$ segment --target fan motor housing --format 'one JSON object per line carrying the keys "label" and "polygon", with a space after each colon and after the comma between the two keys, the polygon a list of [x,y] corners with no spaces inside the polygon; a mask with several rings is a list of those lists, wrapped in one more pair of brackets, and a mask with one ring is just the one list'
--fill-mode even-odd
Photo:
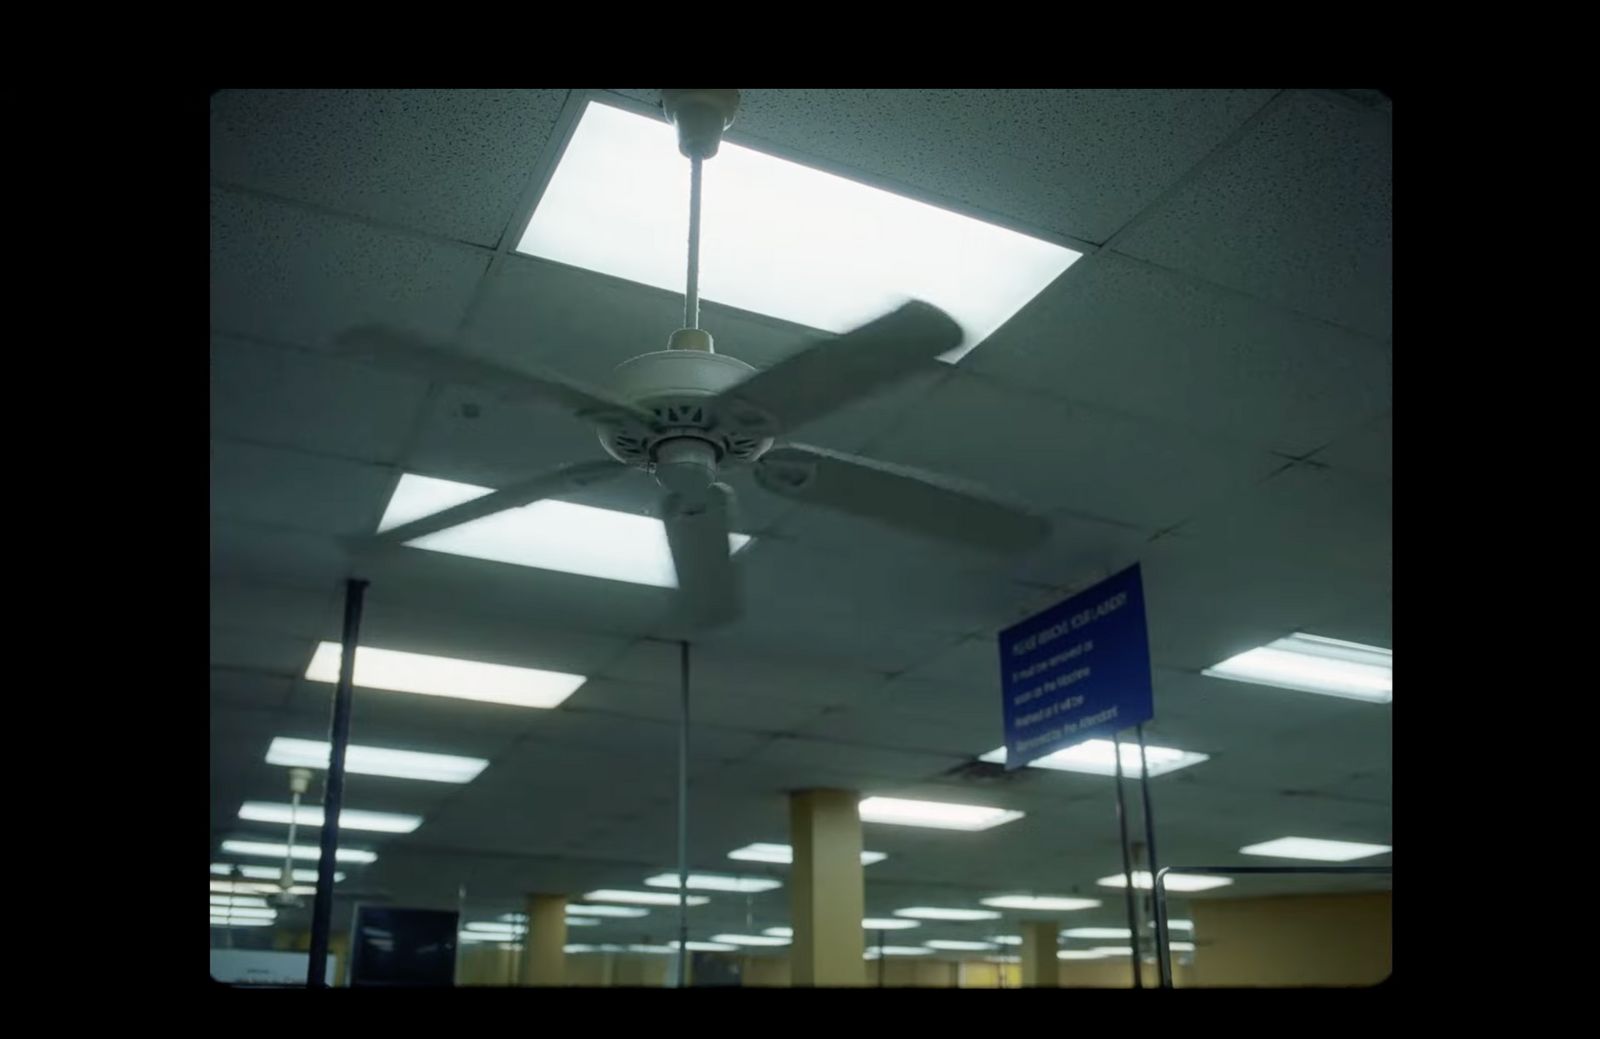
{"label": "fan motor housing", "polygon": [[721,414],[712,399],[756,373],[755,367],[728,355],[699,350],[677,349],[646,353],[619,364],[612,372],[610,387],[617,396],[652,413],[656,421],[651,427],[631,419],[608,422],[598,428],[599,441],[610,456],[632,466],[648,466],[662,460],[658,453],[664,444],[687,437],[711,444],[718,462],[753,462],[771,447],[774,439],[745,431],[753,425],[750,406],[741,404],[739,417]]}

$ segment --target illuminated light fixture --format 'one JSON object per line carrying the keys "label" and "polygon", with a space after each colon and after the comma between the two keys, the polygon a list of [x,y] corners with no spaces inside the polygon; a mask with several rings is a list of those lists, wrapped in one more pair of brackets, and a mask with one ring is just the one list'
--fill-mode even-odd
{"label": "illuminated light fixture", "polygon": [[462,943],[482,943],[491,942],[502,943],[503,948],[513,948],[516,936],[511,934],[473,931],[460,931],[458,937]]}
{"label": "illuminated light fixture", "polygon": [[209,902],[210,906],[228,906],[237,908],[246,907],[269,908],[266,899],[261,897],[231,895],[209,894]]}
{"label": "illuminated light fixture", "polygon": [[923,944],[928,948],[946,951],[992,951],[996,946],[990,942],[963,940],[950,940],[937,939],[927,941]]}
{"label": "illuminated light fixture", "polygon": [[[642,905],[679,905],[680,894],[668,894],[651,891],[636,891],[609,889],[602,889],[585,893],[582,898],[600,903],[630,903]],[[711,900],[704,896],[689,895],[684,900],[688,906],[697,906],[706,904]]]}
{"label": "illuminated light fixture", "polygon": [[932,955],[934,950],[923,947],[893,946],[888,945],[880,947],[876,946],[868,948],[865,953],[864,958],[869,959],[877,958],[880,953],[885,956],[915,956]]}
{"label": "illuminated light fixture", "polygon": [[565,924],[572,927],[591,926],[599,926],[602,921],[597,918],[580,916],[566,915],[564,918]]}
{"label": "illuminated light fixture", "polygon": [[[218,863],[210,863],[210,874],[225,876],[236,875],[252,879],[279,881],[282,875],[281,867],[246,864]],[[294,880],[306,882],[316,882],[318,871],[310,869],[294,869],[291,874]],[[335,871],[334,876],[335,883],[342,881],[346,878],[343,872]]]}
{"label": "illuminated light fixture", "polygon": [[251,919],[269,921],[276,919],[277,910],[267,907],[229,906],[221,906],[211,905],[209,909],[211,917],[224,917],[230,919]]}
{"label": "illuminated light fixture", "polygon": [[[252,896],[277,894],[282,890],[278,884],[263,882],[250,882],[219,880],[211,880],[208,889],[212,893]],[[313,893],[315,888],[296,884],[297,893]]]}
{"label": "illuminated light fixture", "polygon": [[521,924],[513,922],[472,922],[466,924],[465,928],[468,932],[510,935],[520,935],[524,929]]}
{"label": "illuminated light fixture", "polygon": [[789,927],[771,927],[763,930],[763,935],[787,939],[792,939],[793,935],[793,930]]}
{"label": "illuminated light fixture", "polygon": [[[554,708],[563,702],[588,680],[586,676],[362,646],[357,646],[353,683],[363,688],[442,697],[538,709]],[[342,648],[339,643],[323,641],[316,650],[304,676],[308,680],[332,683],[338,682]]]}
{"label": "illuminated light fixture", "polygon": [[1058,960],[1096,960],[1106,958],[1104,953],[1093,950],[1060,950],[1057,954]]}
{"label": "illuminated light fixture", "polygon": [[998,945],[1014,946],[1023,944],[1023,938],[1019,935],[994,935],[988,937],[988,941]]}
{"label": "illuminated light fixture", "polygon": [[664,954],[671,953],[676,951],[673,946],[664,945],[642,944],[631,944],[626,947],[626,951],[635,953],[654,954]]}
{"label": "illuminated light fixture", "polygon": [[894,911],[895,916],[915,919],[953,921],[975,921],[997,919],[1001,917],[1000,913],[989,910],[916,906]]}
{"label": "illuminated light fixture", "polygon": [[1202,671],[1202,675],[1378,703],[1392,702],[1392,650],[1301,633],[1297,633],[1237,655]]}
{"label": "illuminated light fixture", "polygon": [[981,899],[979,904],[1002,909],[1048,911],[1071,911],[1100,907],[1101,900],[1066,896],[1049,896],[1005,895]]}
{"label": "illuminated light fixture", "polygon": [[[787,865],[792,864],[792,847],[786,844],[766,843],[754,843],[728,853],[728,858],[736,860],[761,862]],[[887,858],[886,853],[864,850],[860,854],[860,861],[863,866],[880,862]]]}
{"label": "illuminated light fixture", "polygon": [[790,944],[790,937],[770,935],[717,934],[712,936],[712,941],[737,946],[786,946]]}
{"label": "illuminated light fixture", "polygon": [[243,927],[270,926],[274,923],[274,919],[259,919],[221,916],[211,915],[210,920],[210,927]]}
{"label": "illuminated light fixture", "polygon": [[[737,877],[713,874],[688,874],[685,885],[690,889],[745,893],[756,893],[772,890],[782,886],[781,881],[769,878]],[[648,878],[643,882],[648,886],[678,889],[680,876],[674,873],[663,873]]]}
{"label": "illuminated light fixture", "polygon": [[606,905],[574,904],[567,906],[565,912],[567,916],[581,916],[623,918],[636,918],[648,915],[649,910],[637,907]]}
{"label": "illuminated light fixture", "polygon": [[1196,947],[1194,943],[1190,942],[1178,941],[1180,942],[1172,942],[1168,943],[1168,947],[1171,952],[1194,952]]}
{"label": "illuminated light fixture", "polygon": [[[282,859],[292,853],[287,845],[264,842],[237,840],[224,840],[220,848],[224,853]],[[376,854],[365,850],[338,848],[336,852],[336,861],[366,864],[376,861]],[[320,860],[320,848],[297,845],[292,850],[293,859]]]}
{"label": "illuminated light fixture", "polygon": [[916,920],[888,918],[865,918],[862,922],[864,928],[868,930],[894,930],[914,928],[921,925]]}
{"label": "illuminated light fixture", "polygon": [[[910,298],[923,299],[949,312],[967,333],[961,345],[941,358],[953,363],[1000,327],[1083,254],[1075,250],[725,141],[714,161],[704,164],[700,289],[706,300],[835,333],[859,326]],[[592,102],[586,108],[515,251],[678,293],[683,280],[682,242],[688,237],[689,165],[678,152],[675,129],[663,121]]]}
{"label": "illuminated light fixture", "polygon": [[619,944],[603,943],[601,944],[575,944],[564,946],[564,952],[571,953],[618,952],[627,951],[627,947]]}
{"label": "illuminated light fixture", "polygon": [[1084,939],[1117,939],[1128,940],[1132,937],[1130,930],[1126,928],[1106,927],[1080,927],[1063,930],[1062,934],[1065,938]]}
{"label": "illuminated light fixture", "polygon": [[1241,854],[1317,861],[1344,862],[1391,852],[1393,847],[1387,845],[1297,837],[1286,837],[1239,848]]}
{"label": "illuminated light fixture", "polygon": [[[665,588],[677,588],[677,576],[663,524],[660,518],[547,499],[508,509],[405,542],[415,548],[521,566]],[[378,529],[379,533],[489,493],[491,489],[405,473],[400,480]],[[751,541],[749,535],[730,533],[730,552],[737,553]],[[365,650],[358,654],[358,673]]]}
{"label": "illuminated light fixture", "polygon": [[[1163,890],[1181,892],[1197,892],[1231,885],[1233,880],[1227,877],[1172,873],[1168,873],[1163,880]],[[1139,890],[1151,890],[1153,885],[1152,875],[1147,871],[1134,871],[1134,887]],[[1107,877],[1100,878],[1097,883],[1102,886],[1121,889],[1126,887],[1126,878],[1121,872]]]}
{"label": "illuminated light fixture", "polygon": [[873,796],[863,799],[858,806],[861,822],[868,822],[965,831],[983,831],[1023,817],[1026,813],[985,806]]}
{"label": "illuminated light fixture", "polygon": [[[690,940],[683,947],[690,951],[736,951],[738,946],[722,942],[713,942]],[[680,944],[676,939],[667,944],[671,950],[676,951]]]}
{"label": "illuminated light fixture", "polygon": [[[1112,755],[1112,741],[1103,739],[1091,739],[1032,761],[1027,767],[1066,771],[1113,777],[1116,773],[1116,763]],[[1149,765],[1149,774],[1152,778],[1206,761],[1210,755],[1146,744],[1145,757]],[[1140,776],[1140,759],[1138,743],[1119,743],[1124,774],[1133,777]],[[980,756],[980,761],[1003,764],[1007,761],[1007,750],[1004,746]]]}
{"label": "illuminated light fixture", "polygon": [[[322,807],[301,805],[297,808],[289,804],[261,802],[244,802],[239,811],[239,819],[250,821],[289,824],[293,815],[296,825],[321,828],[324,817]],[[423,821],[421,816],[348,809],[340,809],[340,829],[398,833],[409,833],[415,831]]]}
{"label": "illuminated light fixture", "polygon": [[1181,930],[1194,931],[1194,925],[1191,920],[1183,919],[1167,920],[1166,926],[1168,930]]}
{"label": "illuminated light fixture", "polygon": [[1131,956],[1133,952],[1131,946],[1100,946],[1089,950],[1106,957],[1112,957]]}
{"label": "illuminated light fixture", "polygon": [[[347,746],[346,773],[451,783],[468,783],[478,776],[489,763],[486,759],[358,745]],[[267,764],[322,769],[329,768],[330,744],[324,741],[279,737],[272,741],[266,757]]]}

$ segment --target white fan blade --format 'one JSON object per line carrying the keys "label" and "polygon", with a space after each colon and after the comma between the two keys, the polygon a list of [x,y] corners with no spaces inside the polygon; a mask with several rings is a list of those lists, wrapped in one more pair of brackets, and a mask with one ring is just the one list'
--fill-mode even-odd
{"label": "white fan blade", "polygon": [[681,597],[690,621],[698,625],[717,625],[736,619],[742,611],[742,592],[732,561],[729,542],[732,490],[721,483],[709,487],[703,496],[692,498],[677,494],[669,495],[664,503],[663,520],[677,575]]}
{"label": "white fan blade", "polygon": [[616,461],[605,460],[570,464],[526,479],[494,492],[381,532],[356,544],[357,550],[374,549],[403,544],[429,534],[563,493],[567,493],[619,475],[628,468]]}
{"label": "white fan blade", "polygon": [[1005,503],[976,485],[917,469],[800,444],[790,444],[770,449],[754,467],[755,479],[764,489],[789,498],[879,521],[902,530],[999,551],[1017,551],[1033,546],[1049,535],[1049,521],[1018,504]]}
{"label": "white fan blade", "polygon": [[654,416],[602,389],[586,385],[553,372],[520,362],[517,368],[470,356],[451,348],[402,331],[380,326],[364,326],[343,332],[334,343],[341,354],[433,380],[480,387],[513,398],[537,396],[562,406],[584,418],[602,421],[609,415],[625,415],[653,425]]}
{"label": "white fan blade", "polygon": [[958,346],[964,334],[960,326],[939,308],[913,300],[886,315],[842,335],[820,341],[784,359],[724,392],[718,402],[728,402],[718,409],[748,433],[767,436],[791,430],[917,371],[933,358]]}

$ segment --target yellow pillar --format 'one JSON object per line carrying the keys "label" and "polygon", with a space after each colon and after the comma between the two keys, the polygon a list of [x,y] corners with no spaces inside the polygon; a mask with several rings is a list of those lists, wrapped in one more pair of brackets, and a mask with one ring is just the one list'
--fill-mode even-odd
{"label": "yellow pillar", "polygon": [[530,894],[527,899],[528,932],[525,938],[522,959],[521,982],[523,986],[561,986],[565,984],[565,956],[566,934],[565,911],[566,895]]}
{"label": "yellow pillar", "polygon": [[1057,955],[1059,947],[1059,923],[1053,920],[1031,920],[1023,923],[1021,927],[1023,942],[1021,949],[1022,985],[1026,987],[1060,987],[1060,962]]}
{"label": "yellow pillar", "polygon": [[862,839],[858,792],[835,790],[811,790],[791,793],[790,817],[793,858],[791,899],[793,938],[791,950],[791,977],[794,986],[860,986],[865,984],[863,919],[864,913],[864,885],[861,861]]}

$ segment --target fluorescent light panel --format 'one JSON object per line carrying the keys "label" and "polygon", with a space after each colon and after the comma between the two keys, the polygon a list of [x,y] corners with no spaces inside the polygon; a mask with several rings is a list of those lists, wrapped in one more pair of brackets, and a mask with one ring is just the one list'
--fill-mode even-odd
{"label": "fluorescent light panel", "polygon": [[276,921],[272,919],[252,919],[211,915],[210,920],[210,927],[242,927],[271,926]]}
{"label": "fluorescent light panel", "polygon": [[1387,845],[1298,837],[1286,837],[1242,847],[1239,853],[1251,855],[1319,861],[1344,862],[1391,852],[1393,847]]}
{"label": "fluorescent light panel", "polygon": [[1377,703],[1392,702],[1392,650],[1302,633],[1297,633],[1237,655],[1201,672],[1205,675]]}
{"label": "fluorescent light panel", "polygon": [[[727,855],[731,859],[742,861],[752,861],[787,865],[792,864],[792,847],[786,844],[768,843],[753,843],[742,848],[736,849]],[[860,861],[863,866],[880,862],[887,858],[886,853],[864,850],[860,853]]]}
{"label": "fluorescent light panel", "polygon": [[1059,950],[1057,955],[1058,960],[1096,960],[1106,958],[1105,954],[1094,950]]}
{"label": "fluorescent light panel", "polygon": [[268,907],[228,906],[219,906],[214,904],[209,907],[211,917],[223,917],[229,919],[251,919],[267,921],[275,920],[278,911]]}
{"label": "fluorescent light panel", "polygon": [[880,952],[886,956],[917,956],[932,955],[934,950],[923,947],[914,947],[886,945],[881,947],[872,946],[867,949],[864,955],[867,959],[877,958]]}
{"label": "fluorescent light panel", "polygon": [[648,915],[649,910],[643,908],[624,906],[580,904],[573,904],[566,907],[566,916],[583,916],[617,918],[636,918]]}
{"label": "fluorescent light panel", "polygon": [[1046,911],[1072,911],[1099,907],[1103,903],[1099,900],[1067,896],[1049,896],[1007,895],[987,898],[980,900],[983,905],[1004,909]]}
{"label": "fluorescent light panel", "polygon": [[[1163,880],[1164,890],[1178,892],[1197,892],[1231,885],[1234,881],[1229,877],[1175,873],[1168,873]],[[1152,874],[1147,871],[1134,871],[1134,885],[1137,890],[1151,890],[1153,886]],[[1121,872],[1107,877],[1100,878],[1097,883],[1102,886],[1121,889],[1126,887],[1126,879]]]}
{"label": "fluorescent light panel", "polygon": [[[994,332],[1081,256],[1081,252],[725,141],[715,159],[704,165],[700,289],[704,299],[831,332],[853,329],[913,296],[947,310],[966,330],[962,344],[942,358],[952,363]],[[661,120],[590,102],[517,246],[517,251],[678,293],[684,289],[684,247],[688,226],[689,163],[677,150],[675,129]]]}
{"label": "fluorescent light panel", "polygon": [[988,937],[988,941],[998,945],[1015,946],[1023,944],[1023,938],[1019,935],[993,935]]}
{"label": "fluorescent light panel", "polygon": [[[676,588],[678,581],[663,523],[659,518],[548,499],[486,516],[408,541],[409,546],[448,554],[657,587]],[[400,480],[378,528],[380,532],[489,493],[491,489],[405,473]],[[737,553],[752,540],[748,535],[733,533],[729,536],[731,552]]]}
{"label": "fluorescent light panel", "polygon": [[[351,744],[347,746],[345,769],[347,773],[462,784],[472,781],[489,764],[486,759]],[[330,744],[325,741],[278,737],[269,746],[266,762],[273,765],[328,769],[331,753]]]}
{"label": "fluorescent light panel", "polygon": [[993,943],[980,941],[936,939],[927,941],[923,944],[928,948],[947,951],[991,951],[997,947]]}
{"label": "fluorescent light panel", "polygon": [[914,928],[921,925],[916,921],[908,919],[882,918],[866,918],[862,921],[864,929],[871,930],[894,930]]}
{"label": "fluorescent light panel", "polygon": [[[219,876],[239,876],[247,878],[277,881],[281,880],[282,872],[281,867],[277,867],[249,864],[241,864],[214,862],[210,864],[210,873]],[[315,882],[317,878],[317,871],[312,869],[294,869],[291,874],[294,881]],[[345,880],[345,873],[336,870],[333,877],[336,883]]]}
{"label": "fluorescent light panel", "polygon": [[874,796],[863,799],[859,805],[860,819],[867,822],[967,831],[986,830],[1023,817],[1023,812],[983,806]]}
{"label": "fluorescent light panel", "polygon": [[776,947],[789,945],[791,940],[789,937],[770,935],[718,934],[712,936],[712,941],[732,945],[758,947],[763,946]]}
{"label": "fluorescent light panel", "polygon": [[[353,684],[365,688],[543,709],[557,707],[588,680],[586,676],[362,646],[357,646]],[[342,650],[341,644],[327,641],[320,643],[304,676],[309,680],[333,683],[338,681]]]}
{"label": "fluorescent light panel", "polygon": [[[1091,739],[1033,761],[1028,767],[1067,771],[1094,775],[1111,776],[1116,775],[1116,762],[1112,755],[1112,740]],[[1210,755],[1146,744],[1145,755],[1152,778],[1206,761]],[[1138,743],[1119,743],[1124,774],[1134,778],[1140,776],[1140,759]],[[980,756],[981,761],[1003,764],[1007,761],[1007,750],[1004,746]]]}
{"label": "fluorescent light panel", "polygon": [[[723,942],[712,942],[691,940],[683,944],[683,947],[690,951],[736,951],[738,946]],[[677,950],[681,943],[677,940],[673,940],[667,944],[671,950]]]}
{"label": "fluorescent light panel", "polygon": [[1084,939],[1119,939],[1128,940],[1132,937],[1130,930],[1126,928],[1106,927],[1079,927],[1067,929],[1062,932],[1063,936],[1067,938]]}
{"label": "fluorescent light panel", "polygon": [[[756,893],[772,890],[782,886],[781,881],[769,878],[739,877],[714,874],[688,874],[685,885],[690,889],[745,893]],[[648,886],[678,889],[680,877],[675,873],[663,873],[648,878],[643,882]]]}
{"label": "fluorescent light panel", "polygon": [[[324,819],[322,807],[302,805],[297,808],[288,803],[252,802],[243,803],[239,812],[239,819],[250,821],[289,824],[292,816],[296,824],[301,826],[322,827]],[[396,833],[411,833],[421,825],[422,817],[414,815],[345,809],[340,810],[340,829]]]}
{"label": "fluorescent light panel", "polygon": [[[680,894],[668,894],[652,891],[635,891],[611,889],[600,889],[583,894],[584,899],[604,903],[630,903],[642,905],[679,905]],[[705,896],[688,895],[685,900],[688,906],[697,906],[707,904],[710,900]]]}
{"label": "fluorescent light panel", "polygon": [[209,894],[209,905],[214,906],[228,906],[237,908],[252,907],[267,909],[268,904],[265,898],[256,896],[249,896],[218,894]]}
{"label": "fluorescent light panel", "polygon": [[905,918],[950,921],[972,921],[998,919],[1002,915],[996,911],[959,908],[933,907],[916,906],[893,911],[896,916]]}
{"label": "fluorescent light panel", "polygon": [[[226,853],[250,856],[258,856],[282,859],[288,856],[291,852],[287,845],[243,840],[224,840],[220,849]],[[376,854],[370,851],[344,848],[337,848],[336,861],[366,864],[376,861]],[[292,849],[292,858],[315,861],[320,859],[320,848],[297,845]]]}

